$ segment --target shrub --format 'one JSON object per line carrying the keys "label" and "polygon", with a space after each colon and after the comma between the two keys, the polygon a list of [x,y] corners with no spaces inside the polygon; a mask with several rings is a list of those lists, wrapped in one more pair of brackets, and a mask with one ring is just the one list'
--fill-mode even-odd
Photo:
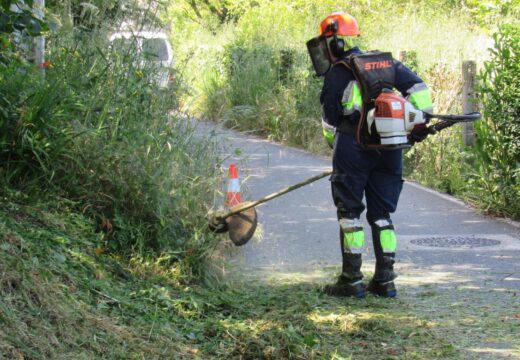
{"label": "shrub", "polygon": [[[460,126],[456,125],[449,129],[444,130],[437,135],[430,137],[422,143],[417,144],[405,153],[407,175],[421,183],[451,194],[460,194],[466,187],[464,172],[468,170],[467,157],[464,151],[461,135]],[[462,80],[460,72],[452,70],[444,63],[437,63],[421,75],[431,89],[435,113],[443,114],[460,112],[461,105],[460,94],[462,87]]]}
{"label": "shrub", "polygon": [[476,124],[477,141],[475,149],[478,155],[477,172],[474,177],[473,184],[478,191],[479,200],[484,204],[485,208],[518,218],[520,217],[520,58],[520,29],[516,26],[506,26],[501,27],[499,31],[493,36],[495,42],[494,48],[490,50],[491,58],[484,65],[479,77],[481,83],[479,90],[482,101],[484,119]]}

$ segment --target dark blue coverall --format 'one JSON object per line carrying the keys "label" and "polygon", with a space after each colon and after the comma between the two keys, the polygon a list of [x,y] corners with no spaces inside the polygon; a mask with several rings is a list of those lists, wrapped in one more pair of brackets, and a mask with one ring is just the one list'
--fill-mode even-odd
{"label": "dark blue coverall", "polygon": [[[373,279],[380,281],[391,281],[396,277],[393,268],[395,248],[383,249],[381,242],[381,232],[386,230],[393,234],[393,226],[389,215],[395,211],[402,188],[403,157],[401,149],[388,151],[372,150],[364,150],[356,141],[355,130],[361,114],[357,111],[345,117],[342,102],[345,90],[350,82],[355,80],[354,76],[348,68],[338,64],[326,74],[320,99],[324,122],[336,128],[336,134],[333,147],[333,174],[331,178],[332,194],[340,224],[340,239],[343,258],[343,276],[353,281],[361,279],[361,253],[347,248],[345,234],[345,226],[360,232],[363,238],[362,223],[357,220],[365,209],[362,196],[366,197],[367,219],[372,229],[373,241],[376,258],[376,272]],[[418,88],[425,90],[425,84],[415,73],[395,59],[395,88],[405,97],[411,94],[411,89]],[[346,51],[345,56],[362,52],[357,46]],[[395,244],[395,233],[393,237]]]}

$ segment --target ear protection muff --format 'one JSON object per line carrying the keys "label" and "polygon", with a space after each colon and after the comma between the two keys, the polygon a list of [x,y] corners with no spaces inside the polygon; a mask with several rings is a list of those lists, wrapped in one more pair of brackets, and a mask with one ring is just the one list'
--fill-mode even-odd
{"label": "ear protection muff", "polygon": [[331,52],[334,56],[338,58],[342,57],[345,51],[344,52],[345,45],[345,41],[342,39],[337,37],[337,35],[338,25],[336,21],[333,21],[330,25],[331,29],[333,33],[333,39],[330,41],[329,46]]}
{"label": "ear protection muff", "polygon": [[330,49],[333,55],[338,58],[342,57],[345,51],[344,50],[345,46],[345,42],[343,39],[339,39],[335,34],[334,37],[330,43]]}

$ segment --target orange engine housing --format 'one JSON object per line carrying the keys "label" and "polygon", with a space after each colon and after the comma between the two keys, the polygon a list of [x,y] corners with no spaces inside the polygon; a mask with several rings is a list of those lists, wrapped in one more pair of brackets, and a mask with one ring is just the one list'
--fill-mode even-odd
{"label": "orange engine housing", "polygon": [[375,99],[375,111],[374,116],[377,118],[390,118],[404,120],[405,116],[405,99],[393,92],[383,92]]}

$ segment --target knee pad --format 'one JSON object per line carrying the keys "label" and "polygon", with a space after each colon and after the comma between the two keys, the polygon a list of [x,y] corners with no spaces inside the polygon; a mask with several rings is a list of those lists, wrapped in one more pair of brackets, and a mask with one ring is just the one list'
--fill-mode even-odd
{"label": "knee pad", "polygon": [[343,249],[345,253],[356,254],[360,254],[363,252],[365,243],[363,225],[363,223],[358,219],[340,218],[339,223],[341,231]]}
{"label": "knee pad", "polygon": [[374,241],[378,241],[381,245],[383,253],[396,253],[397,240],[393,225],[390,219],[380,219],[375,221],[371,223],[374,237]]}

